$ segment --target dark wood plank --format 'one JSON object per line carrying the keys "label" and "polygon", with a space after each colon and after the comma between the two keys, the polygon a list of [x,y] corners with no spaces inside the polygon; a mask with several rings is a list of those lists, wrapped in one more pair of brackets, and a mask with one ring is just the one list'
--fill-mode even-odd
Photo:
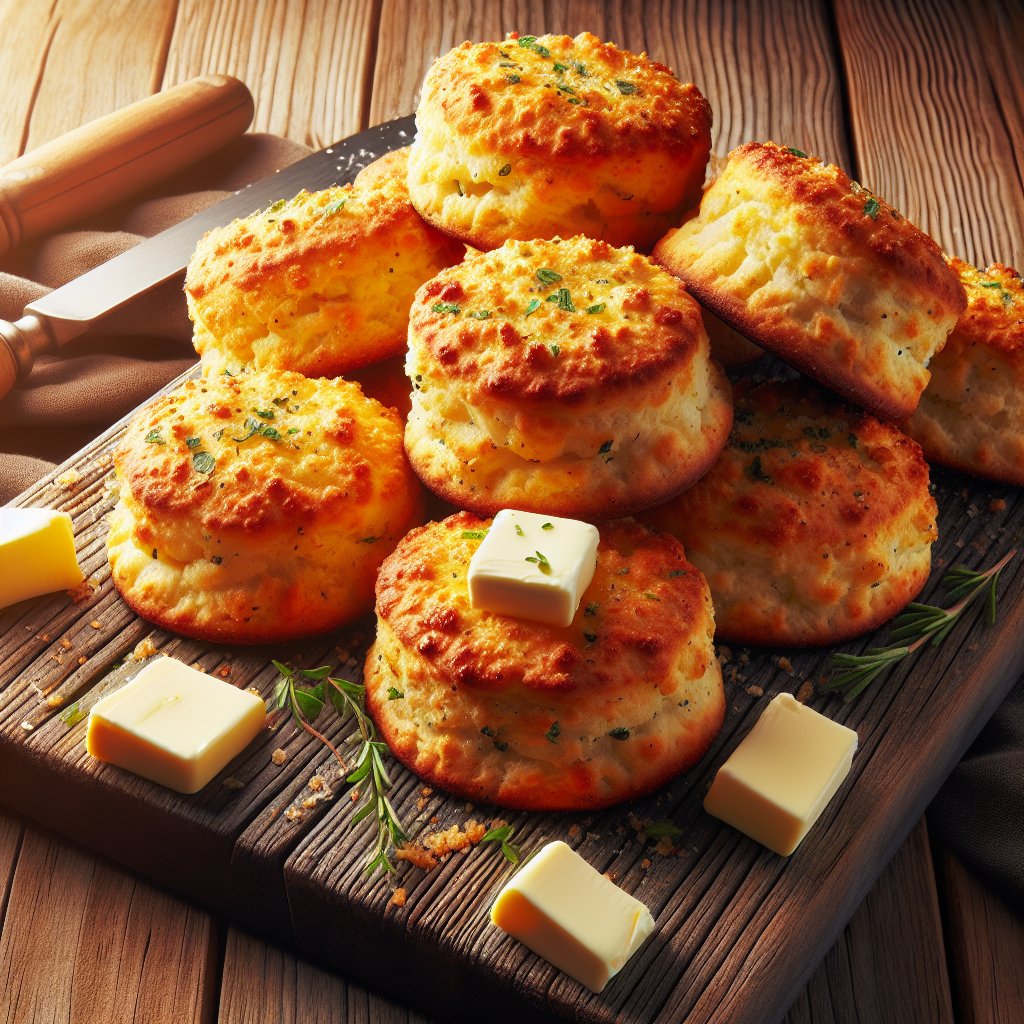
{"label": "dark wood plank", "polygon": [[959,1018],[953,1015],[940,917],[926,825],[921,820],[901,846],[787,1015],[785,1024],[808,1024],[828,1020],[851,1020],[893,1024],[919,1020],[945,1024]]}
{"label": "dark wood plank", "polygon": [[1015,914],[984,884],[980,881],[948,850],[940,850],[938,856],[942,898],[946,922],[957,1020],[967,1024],[1013,1024],[1020,1020],[1024,1002],[1024,973],[1020,969],[1024,959],[1024,920]]}

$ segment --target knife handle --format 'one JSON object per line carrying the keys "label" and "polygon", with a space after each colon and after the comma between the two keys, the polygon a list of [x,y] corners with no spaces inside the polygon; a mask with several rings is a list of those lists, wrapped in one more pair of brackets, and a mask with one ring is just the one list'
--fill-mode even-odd
{"label": "knife handle", "polygon": [[103,208],[194,163],[244,132],[252,120],[254,105],[249,89],[240,81],[227,75],[205,75],[168,89],[91,122],[45,144],[0,168],[0,256],[25,239],[39,236]]}

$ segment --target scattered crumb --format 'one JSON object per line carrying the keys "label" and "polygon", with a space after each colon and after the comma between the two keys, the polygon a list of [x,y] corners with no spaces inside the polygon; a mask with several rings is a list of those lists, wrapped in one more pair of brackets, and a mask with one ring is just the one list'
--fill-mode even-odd
{"label": "scattered crumb", "polygon": [[299,809],[293,806],[290,806],[285,810],[284,815],[287,820],[292,821],[298,820],[302,818],[303,812]]}
{"label": "scattered crumb", "polygon": [[227,679],[231,672],[231,668],[229,665],[225,665],[217,670],[216,675],[223,679]]}
{"label": "scattered crumb", "polygon": [[360,795],[360,790],[358,787],[354,787],[350,792],[350,801],[354,804],[359,801]]}
{"label": "scattered crumb", "polygon": [[762,687],[758,685],[751,684],[745,688],[745,692],[752,697],[761,697],[764,695],[764,691]]}
{"label": "scattered crumb", "polygon": [[308,787],[315,792],[325,791],[329,794],[330,790],[326,782],[321,775],[313,775],[308,782]]}
{"label": "scattered crumb", "polygon": [[575,823],[570,826],[567,833],[569,838],[574,840],[579,838],[583,831],[579,825]]}
{"label": "scattered crumb", "polygon": [[146,659],[157,653],[158,648],[151,637],[147,637],[139,641],[139,642],[132,651],[131,658],[136,661],[141,661]]}
{"label": "scattered crumb", "polygon": [[97,582],[87,578],[74,588],[67,591],[73,603],[79,605],[84,603],[91,599],[98,586]]}
{"label": "scattered crumb", "polygon": [[229,776],[222,781],[222,785],[227,789],[235,791],[240,790],[244,787],[244,783],[235,776]]}
{"label": "scattered crumb", "polygon": [[408,842],[395,851],[396,859],[407,861],[424,870],[431,870],[446,857],[455,852],[466,852],[481,841],[489,829],[486,825],[471,818],[463,827],[457,823],[444,830],[422,836],[414,843]]}
{"label": "scattered crumb", "polygon": [[61,706],[63,702],[63,698],[58,694],[51,694],[46,699],[47,706],[51,708],[57,708]]}
{"label": "scattered crumb", "polygon": [[400,908],[405,906],[407,899],[407,890],[403,887],[399,887],[394,890],[389,901],[389,905],[393,905]]}
{"label": "scattered crumb", "polygon": [[1000,512],[1006,510],[1007,504],[1005,500],[1001,498],[997,498],[991,500],[988,504],[988,510],[991,512]]}
{"label": "scattered crumb", "polygon": [[78,657],[78,665],[80,666],[85,664],[88,659],[83,655]]}
{"label": "scattered crumb", "polygon": [[648,858],[644,857],[641,861],[641,867],[645,870],[649,870],[652,865],[652,861]]}
{"label": "scattered crumb", "polygon": [[99,620],[94,619],[89,623],[90,627],[95,630],[99,630],[103,626]]}
{"label": "scattered crumb", "polygon": [[420,792],[423,797],[428,797],[432,795],[433,791],[431,787],[427,786],[423,786],[420,791]]}
{"label": "scattered crumb", "polygon": [[778,659],[778,667],[782,670],[790,674],[793,674],[793,666],[789,658],[785,656],[780,656]]}
{"label": "scattered crumb", "polygon": [[287,760],[287,754],[285,750],[279,747],[274,750],[271,755],[271,760],[274,765],[279,766],[284,765]]}
{"label": "scattered crumb", "polygon": [[66,650],[70,650],[72,646],[71,641],[66,637],[62,637],[60,641],[60,645]]}
{"label": "scattered crumb", "polygon": [[55,478],[55,482],[60,485],[74,491],[81,479],[81,473],[74,469],[69,469]]}
{"label": "scattered crumb", "polygon": [[810,680],[805,680],[796,693],[795,698],[799,703],[806,704],[814,695],[814,683]]}

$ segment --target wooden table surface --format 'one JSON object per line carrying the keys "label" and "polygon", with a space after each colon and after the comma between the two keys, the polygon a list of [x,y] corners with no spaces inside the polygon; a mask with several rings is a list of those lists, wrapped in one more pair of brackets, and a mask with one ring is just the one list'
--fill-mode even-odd
{"label": "wooden table surface", "polygon": [[[719,154],[748,139],[773,138],[836,161],[934,235],[944,248],[983,265],[993,259],[1024,266],[1024,7],[1020,3],[882,2],[875,0],[812,0],[759,4],[739,0],[635,3],[571,1],[565,4],[328,0],[54,0],[48,3],[0,0],[4,40],[0,74],[0,163],[107,111],[199,74],[222,71],[245,80],[256,99],[254,130],[272,132],[318,148],[372,124],[413,111],[421,79],[432,58],[464,39],[498,39],[507,31],[593,33],[633,50],[645,50],[700,86],[715,110],[714,147]],[[222,1021],[422,1021],[422,1016],[154,886],[0,810],[0,1022]],[[1024,925],[946,851],[932,846],[923,820],[908,838],[790,1011],[788,1021],[1020,1021],[1024,1015]],[[485,1017],[485,1008],[437,1006],[437,1019]]]}

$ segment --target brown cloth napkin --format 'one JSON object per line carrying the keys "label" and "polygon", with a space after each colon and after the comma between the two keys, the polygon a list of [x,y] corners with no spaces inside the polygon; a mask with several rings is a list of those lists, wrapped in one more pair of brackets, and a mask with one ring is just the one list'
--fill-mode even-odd
{"label": "brown cloth napkin", "polygon": [[[71,341],[57,355],[38,358],[31,374],[0,401],[0,506],[10,500],[196,362],[180,276],[155,289],[94,326],[89,333]],[[194,169],[68,230],[22,247],[0,260],[0,318],[16,320],[30,301],[254,181],[267,176],[310,153],[302,145],[270,135],[250,134],[235,140]]]}

